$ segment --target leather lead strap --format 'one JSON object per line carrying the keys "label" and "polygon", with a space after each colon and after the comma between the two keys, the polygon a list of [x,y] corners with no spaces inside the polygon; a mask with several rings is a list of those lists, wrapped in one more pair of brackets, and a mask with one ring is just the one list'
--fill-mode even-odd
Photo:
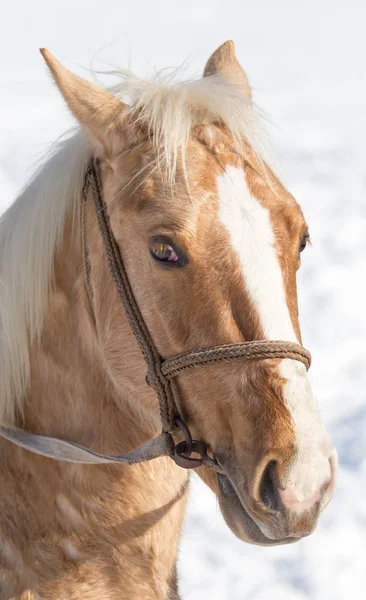
{"label": "leather lead strap", "polygon": [[110,464],[114,463],[133,464],[148,461],[161,456],[170,456],[173,454],[175,445],[172,437],[169,433],[164,433],[133,450],[124,454],[118,455],[111,455],[99,453],[75,443],[62,440],[56,438],[38,435],[29,433],[21,429],[13,429],[1,427],[0,432],[2,437],[25,449],[29,450],[43,456],[63,461],[85,464]]}
{"label": "leather lead strap", "polygon": [[168,433],[163,433],[138,447],[124,454],[118,455],[110,455],[97,452],[75,443],[46,436],[33,434],[17,428],[7,428],[0,426],[0,436],[16,445],[33,453],[57,460],[82,464],[124,464],[131,465],[149,461],[161,457],[168,456],[174,459],[177,464],[183,468],[190,469],[200,466],[206,466],[218,472],[222,472],[216,460],[208,456],[203,443],[192,440],[192,452],[198,455],[198,459],[187,455],[184,441],[176,445],[172,436]]}

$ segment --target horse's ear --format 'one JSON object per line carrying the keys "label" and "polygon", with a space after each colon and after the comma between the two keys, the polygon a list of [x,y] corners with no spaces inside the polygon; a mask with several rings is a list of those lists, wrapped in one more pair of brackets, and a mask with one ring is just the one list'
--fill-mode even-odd
{"label": "horse's ear", "polygon": [[57,85],[66,101],[68,106],[76,118],[92,139],[97,153],[112,157],[123,150],[124,144],[122,132],[122,125],[126,106],[110,93],[83,79],[72,73],[60,64],[47,49],[42,48],[40,51],[48,66]]}
{"label": "horse's ear", "polygon": [[211,75],[218,74],[222,75],[230,84],[238,88],[238,90],[250,99],[251,99],[251,90],[247,76],[236,58],[234,42],[230,40],[220,46],[211,56],[207,62],[204,71],[204,77]]}

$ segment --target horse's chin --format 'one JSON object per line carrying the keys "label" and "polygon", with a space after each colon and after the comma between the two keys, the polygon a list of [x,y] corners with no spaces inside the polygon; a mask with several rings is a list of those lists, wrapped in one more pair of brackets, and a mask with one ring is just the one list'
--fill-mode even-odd
{"label": "horse's chin", "polygon": [[219,500],[220,508],[226,523],[233,533],[241,540],[254,545],[267,546],[272,546],[283,545],[293,543],[300,539],[296,537],[288,537],[281,539],[270,539],[264,534],[258,525],[248,513],[245,509],[232,485],[229,480],[225,475],[219,474],[217,475],[219,490]]}

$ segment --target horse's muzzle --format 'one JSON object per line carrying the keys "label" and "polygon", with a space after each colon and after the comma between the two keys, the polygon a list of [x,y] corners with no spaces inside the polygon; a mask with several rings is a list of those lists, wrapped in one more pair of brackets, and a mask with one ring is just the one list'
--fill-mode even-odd
{"label": "horse's muzzle", "polygon": [[229,475],[217,474],[219,493],[220,508],[227,523],[232,530],[239,538],[254,544],[266,545],[287,544],[298,540],[311,534],[316,527],[319,515],[332,498],[335,486],[337,465],[337,456],[334,450],[329,459],[329,476],[324,482],[320,489],[303,499],[299,499],[292,490],[281,485],[276,474],[276,464],[272,460],[264,467],[252,486],[248,480],[244,486],[243,479],[239,477],[230,469],[224,469]]}

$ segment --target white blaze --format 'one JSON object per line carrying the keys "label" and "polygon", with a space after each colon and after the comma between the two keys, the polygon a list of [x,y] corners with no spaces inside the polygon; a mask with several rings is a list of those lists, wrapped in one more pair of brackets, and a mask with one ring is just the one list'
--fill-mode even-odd
{"label": "white blaze", "polygon": [[259,314],[265,338],[275,340],[298,341],[295,335],[286,301],[282,274],[276,254],[275,247],[275,239],[269,213],[251,194],[247,185],[243,169],[228,166],[225,173],[218,177],[218,187],[220,207],[219,212],[220,219],[230,234],[232,245],[241,260],[245,285],[249,295]]}
{"label": "white blaze", "polygon": [[[217,179],[219,198],[219,218],[229,233],[232,245],[241,262],[245,287],[258,313],[265,339],[298,342],[292,323],[287,305],[282,273],[276,252],[275,239],[269,212],[252,196],[248,187],[243,169],[227,165],[226,171]],[[297,455],[288,475],[287,487],[295,496],[300,503],[313,497],[330,477],[330,466],[328,458],[331,448],[325,431],[321,423],[318,409],[308,381],[306,370],[304,365],[293,360],[286,359],[281,361],[280,373],[287,381],[284,390],[284,398],[286,405],[292,416],[295,428]]]}

